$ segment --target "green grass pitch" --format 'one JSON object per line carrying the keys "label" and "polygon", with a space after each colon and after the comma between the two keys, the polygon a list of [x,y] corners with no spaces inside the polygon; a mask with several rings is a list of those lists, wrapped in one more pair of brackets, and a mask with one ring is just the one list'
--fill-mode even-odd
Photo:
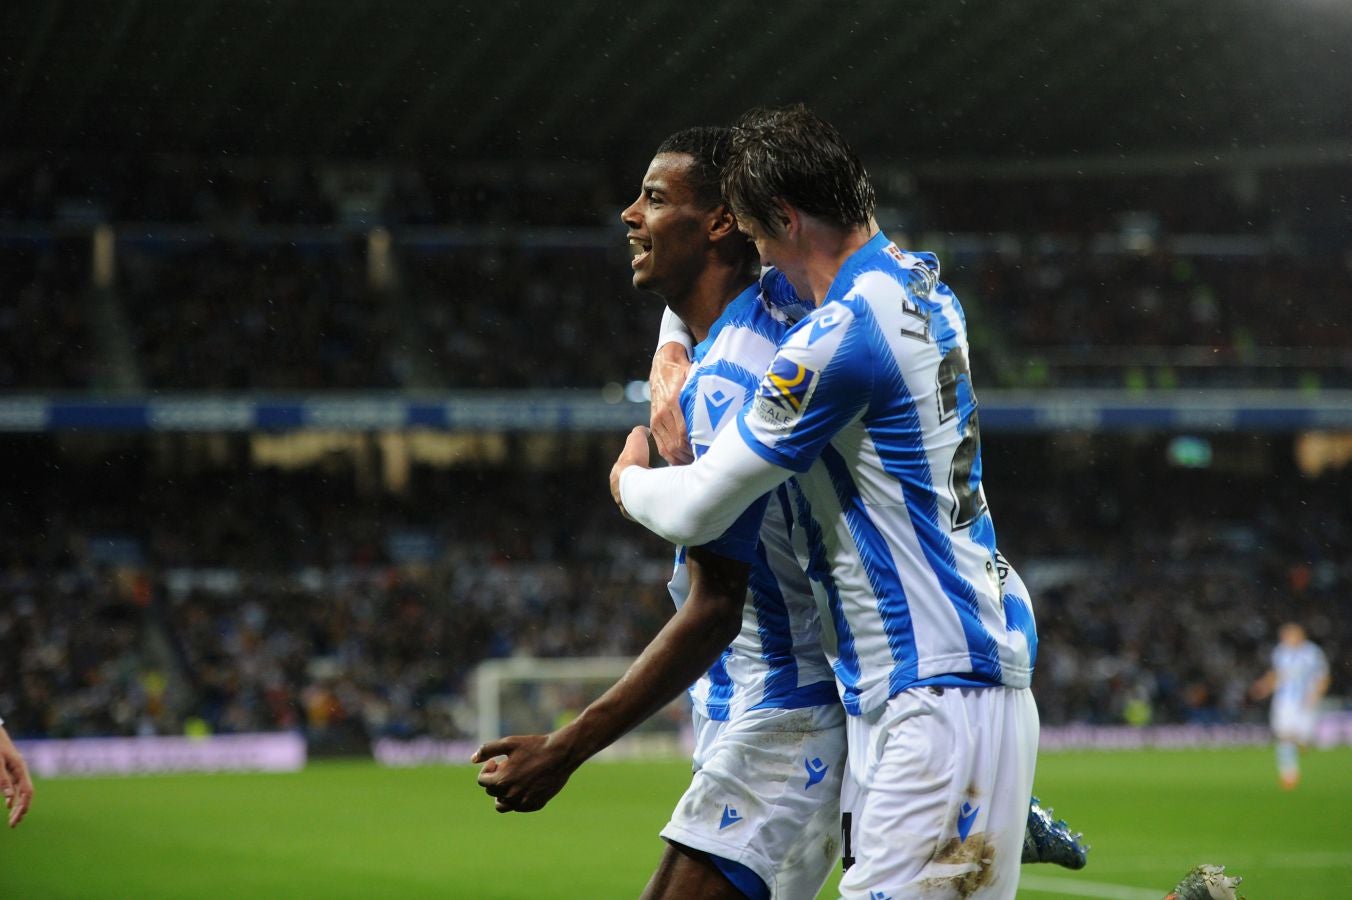
{"label": "green grass pitch", "polygon": [[[595,763],[584,767],[548,809],[535,815],[498,815],[474,785],[472,767],[387,770],[368,763],[317,763],[295,775],[232,775],[40,780],[34,810],[20,829],[0,832],[0,899],[19,900],[54,898],[536,898],[621,898],[637,896],[662,850],[656,833],[689,778],[684,763]],[[1352,748],[1306,754],[1304,784],[1292,794],[1278,790],[1270,750],[1248,750],[1044,754],[1039,763],[1037,792],[1087,834],[1094,847],[1089,868],[1077,874],[1044,866],[1026,867],[1020,898],[1104,897],[1125,900],[1159,898],[1190,866],[1218,861],[1246,877],[1243,891],[1252,900],[1352,898]]]}

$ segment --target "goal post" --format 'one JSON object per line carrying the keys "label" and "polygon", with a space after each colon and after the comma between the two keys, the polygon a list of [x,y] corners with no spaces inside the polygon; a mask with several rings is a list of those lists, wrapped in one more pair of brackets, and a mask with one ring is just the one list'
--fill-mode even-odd
{"label": "goal post", "polygon": [[[613,684],[631,667],[633,657],[599,657],[553,658],[514,657],[488,660],[476,666],[473,677],[476,702],[477,740],[481,743],[509,734],[546,733],[566,723]],[[611,758],[688,756],[692,742],[688,701],[684,694],[637,727],[599,755]]]}

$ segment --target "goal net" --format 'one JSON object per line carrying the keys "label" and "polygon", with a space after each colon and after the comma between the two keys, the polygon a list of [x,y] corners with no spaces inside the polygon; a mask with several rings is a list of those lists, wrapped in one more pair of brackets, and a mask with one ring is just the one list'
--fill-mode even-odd
{"label": "goal net", "polygon": [[[506,735],[544,733],[566,724],[624,674],[634,660],[627,657],[597,657],[550,659],[515,657],[484,661],[474,672],[478,742],[482,742]],[[688,756],[692,745],[689,704],[684,694],[601,753],[601,758],[644,758]]]}

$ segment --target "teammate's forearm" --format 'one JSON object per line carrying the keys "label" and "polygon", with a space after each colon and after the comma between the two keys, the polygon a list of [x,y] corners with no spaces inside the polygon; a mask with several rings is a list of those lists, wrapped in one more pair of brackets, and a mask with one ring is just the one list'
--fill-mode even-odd
{"label": "teammate's forearm", "polygon": [[714,663],[739,632],[746,587],[745,566],[694,549],[689,552],[691,569],[703,564],[700,576],[692,572],[692,582],[704,581],[703,585],[694,584],[690,598],[657,634],[623,676],[615,684],[558,733],[575,767],[611,744],[676,698]]}

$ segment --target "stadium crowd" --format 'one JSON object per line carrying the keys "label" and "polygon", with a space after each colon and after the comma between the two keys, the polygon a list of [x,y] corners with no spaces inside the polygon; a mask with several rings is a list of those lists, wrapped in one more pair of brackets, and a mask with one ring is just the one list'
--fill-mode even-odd
{"label": "stadium crowd", "polygon": [[[0,364],[0,386],[9,389],[100,388],[111,368],[116,335],[96,329],[99,298],[115,304],[125,325],[131,383],[153,390],[272,390],[587,387],[623,382],[643,373],[659,302],[630,289],[617,231],[617,247],[499,245],[463,247],[396,244],[398,285],[382,292],[368,287],[366,253],[359,238],[268,242],[221,239],[169,243],[121,240],[113,294],[90,295],[87,255],[75,240],[0,249],[6,303],[0,309],[0,347],[11,350]],[[1272,255],[1237,259],[1167,253],[1104,254],[1082,247],[1054,252],[954,254],[944,269],[973,320],[974,361],[990,386],[1132,386],[1131,373],[1151,366],[1155,387],[1218,386],[1346,387],[1352,367],[1347,317],[1349,271],[1341,261]]]}
{"label": "stadium crowd", "polygon": [[1167,380],[1150,386],[1277,387],[1346,387],[1352,362],[1352,326],[1345,315],[1350,280],[1347,262],[1278,254],[1257,256],[1181,255],[1158,249],[1143,253],[1101,253],[1082,245],[1065,250],[1004,256],[990,253],[963,263],[954,276],[987,349],[1001,341],[1002,358],[989,361],[991,370],[1008,385],[1027,381],[1029,368],[1042,364],[1044,384],[1123,387],[1123,371],[1154,364]]}
{"label": "stadium crowd", "polygon": [[[2,354],[0,387],[10,389],[101,388],[120,358],[134,370],[117,383],[154,390],[256,390],[585,387],[624,382],[642,372],[655,303],[628,287],[619,211],[632,187],[605,172],[463,167],[354,166],[145,157],[134,159],[21,159],[0,170],[0,292],[0,347],[28,351]],[[1213,386],[1347,387],[1349,377],[1347,304],[1352,260],[1344,212],[1327,191],[1345,172],[1255,176],[1249,189],[1236,189],[1219,175],[1055,182],[938,182],[919,179],[890,209],[906,223],[898,229],[941,253],[945,273],[971,314],[976,365],[988,386],[1180,387]],[[112,223],[118,236],[106,316],[90,293],[89,235],[97,223]],[[365,235],[375,225],[390,229],[394,276],[373,288]]]}
{"label": "stadium crowd", "polygon": [[[285,472],[244,463],[180,464],[186,435],[125,442],[89,434],[75,453],[51,435],[0,442],[14,485],[0,509],[0,704],[12,734],[29,737],[303,728],[316,746],[349,747],[381,735],[466,734],[466,677],[489,657],[633,654],[665,618],[670,549],[616,515],[601,486],[614,449],[601,443],[565,465],[509,471],[500,464],[421,472],[404,492],[357,490],[342,467]],[[645,374],[658,303],[631,290],[617,212],[632,187],[604,172],[275,163],[139,157],[132,159],[20,159],[0,168],[0,390],[297,391],[388,389],[595,387]],[[993,386],[1349,386],[1347,214],[1323,194],[1343,170],[1217,188],[1216,177],[1068,182],[918,183],[916,194],[895,201],[911,232],[950,242],[943,269],[968,308],[978,381]],[[1045,722],[1224,722],[1261,718],[1244,690],[1263,667],[1276,622],[1302,617],[1333,660],[1352,646],[1352,619],[1332,614],[1352,593],[1352,533],[1344,516],[1349,474],[1271,473],[1271,463],[1208,474],[1170,469],[1162,453],[1050,472],[1057,435],[1012,442],[1005,434],[986,450],[1002,543],[1034,590],[1043,642],[1036,691]],[[103,222],[117,230],[110,282],[96,290],[91,234]],[[389,227],[391,273],[373,279],[367,231]],[[1347,671],[1335,668],[1335,692],[1346,689]],[[1169,238],[1192,234],[1190,250]]]}
{"label": "stadium crowd", "polygon": [[[335,472],[236,468],[156,478],[135,453],[25,475],[29,487],[4,506],[0,588],[0,697],[11,734],[25,737],[302,729],[318,751],[350,751],[379,736],[466,736],[472,728],[466,678],[483,659],[511,656],[563,657],[635,653],[668,615],[669,548],[618,516],[602,490],[606,441],[587,462],[525,472],[493,467],[421,473],[406,493],[365,496]],[[1144,450],[1124,469],[1091,466],[1036,478],[1036,460],[1056,454],[1054,441],[1001,437],[1012,452],[988,451],[1002,540],[1034,591],[1042,643],[1035,692],[1046,724],[1262,721],[1264,710],[1246,700],[1245,689],[1264,668],[1277,622],[1302,618],[1334,662],[1334,694],[1347,690],[1348,672],[1336,664],[1352,646],[1352,623],[1336,613],[1352,590],[1352,530],[1339,513],[1349,473],[1283,477],[1284,492],[1272,493],[1270,476],[1197,472],[1144,462]],[[1182,495],[1191,506],[1160,517]]]}
{"label": "stadium crowd", "polygon": [[0,241],[0,390],[39,388],[71,389],[92,387],[98,375],[90,312],[85,301],[89,275],[88,241],[48,240],[38,243]]}

